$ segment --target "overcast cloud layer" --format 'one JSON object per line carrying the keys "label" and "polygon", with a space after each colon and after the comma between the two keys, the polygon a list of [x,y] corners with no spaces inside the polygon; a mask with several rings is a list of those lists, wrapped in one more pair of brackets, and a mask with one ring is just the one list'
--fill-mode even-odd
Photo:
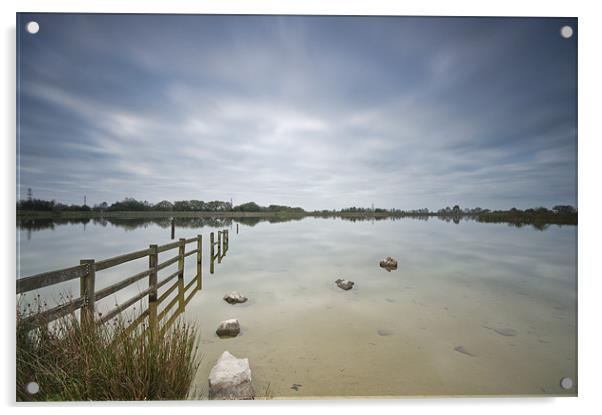
{"label": "overcast cloud layer", "polygon": [[[505,19],[271,16],[172,16],[21,14],[19,25],[19,189],[23,198],[30,187],[36,197],[81,204],[86,194],[89,205],[132,197],[149,201],[194,199],[298,205],[310,210],[360,206],[434,209],[455,204],[495,208],[576,205],[577,92],[576,75],[577,40],[576,19]],[[31,19],[41,23],[38,35],[26,34],[24,24]],[[560,28],[569,23],[576,33],[571,39],[560,37]]]}

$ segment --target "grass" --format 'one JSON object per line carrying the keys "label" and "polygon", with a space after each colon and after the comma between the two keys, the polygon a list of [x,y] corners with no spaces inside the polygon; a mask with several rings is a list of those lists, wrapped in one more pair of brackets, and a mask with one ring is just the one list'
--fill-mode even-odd
{"label": "grass", "polygon": [[[52,323],[48,328],[33,328],[23,323],[23,312],[17,311],[17,345],[16,349],[17,367],[17,401],[162,400],[181,400],[187,398],[198,366],[197,354],[198,348],[195,328],[179,320],[162,336],[150,336],[147,327],[143,324],[129,331],[124,319],[118,319],[111,325],[81,325],[76,315],[69,315]],[[26,385],[34,380],[39,386],[39,393],[29,394],[26,390]]]}

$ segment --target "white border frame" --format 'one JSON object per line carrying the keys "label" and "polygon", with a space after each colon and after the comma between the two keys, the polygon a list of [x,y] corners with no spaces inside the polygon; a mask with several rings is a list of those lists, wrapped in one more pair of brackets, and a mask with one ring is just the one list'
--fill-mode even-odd
{"label": "white border frame", "polygon": [[[599,78],[602,73],[601,43],[602,37],[602,17],[595,2],[543,1],[508,0],[495,2],[459,0],[454,1],[344,0],[196,0],[148,0],[144,1],[92,0],[77,3],[67,0],[23,0],[19,1],[5,0],[0,3],[3,33],[2,52],[2,124],[5,129],[2,151],[2,198],[0,219],[3,232],[0,261],[5,271],[2,276],[4,335],[0,344],[4,361],[1,379],[2,403],[10,413],[30,413],[41,410],[45,413],[81,414],[84,406],[87,413],[105,414],[109,407],[125,406],[151,414],[163,414],[167,407],[177,407],[178,412],[194,413],[218,410],[249,411],[253,413],[278,412],[304,413],[308,411],[341,409],[353,413],[363,413],[371,409],[402,411],[406,412],[420,410],[428,413],[495,414],[526,410],[556,414],[597,412],[602,405],[599,385],[601,334],[597,331],[602,275],[598,261],[601,229],[594,215],[602,210],[600,162],[602,136],[596,99],[602,96]],[[91,12],[148,13],[280,14],[400,15],[513,16],[551,16],[578,17],[579,43],[579,144],[578,148],[579,178],[579,251],[578,255],[579,285],[579,398],[459,398],[379,400],[218,402],[118,403],[23,405],[14,405],[14,306],[15,244],[16,154],[15,135],[15,14],[19,12]]]}

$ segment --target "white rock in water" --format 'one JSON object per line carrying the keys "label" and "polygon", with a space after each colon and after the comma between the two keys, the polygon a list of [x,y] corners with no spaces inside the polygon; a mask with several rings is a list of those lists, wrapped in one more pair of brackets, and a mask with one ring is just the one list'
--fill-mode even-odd
{"label": "white rock in water", "polygon": [[353,281],[350,281],[342,279],[337,279],[335,282],[339,288],[343,289],[344,290],[349,290],[353,287],[354,283]]}
{"label": "white rock in water", "polygon": [[209,399],[220,399],[224,400],[243,399],[254,399],[254,392],[251,383],[251,370],[247,358],[236,358],[226,350],[220,357],[215,365],[211,370],[208,381],[209,383]]}
{"label": "white rock in water", "polygon": [[223,299],[230,304],[243,303],[245,302],[249,299],[237,292],[231,292],[225,295],[224,295]]}
{"label": "white rock in water", "polygon": [[216,331],[216,334],[221,337],[233,337],[237,336],[240,332],[240,325],[238,319],[231,319],[220,322]]}

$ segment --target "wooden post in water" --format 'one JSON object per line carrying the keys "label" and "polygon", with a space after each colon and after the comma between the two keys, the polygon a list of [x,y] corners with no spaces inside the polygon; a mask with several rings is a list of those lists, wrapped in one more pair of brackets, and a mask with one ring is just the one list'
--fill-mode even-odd
{"label": "wooden post in water", "polygon": [[85,259],[80,261],[80,265],[85,265],[87,269],[86,275],[80,278],[80,296],[85,299],[83,307],[81,309],[81,323],[85,326],[90,326],[94,321],[95,295],[95,259]]}
{"label": "wooden post in water", "polygon": [[214,232],[211,232],[210,235],[210,273],[213,274],[214,272],[214,259],[215,261],[214,248],[215,245],[214,240]]}
{"label": "wooden post in water", "polygon": [[172,240],[175,239],[175,218],[172,218],[171,221],[171,238]]}
{"label": "wooden post in water", "polygon": [[157,304],[157,279],[158,251],[158,247],[155,243],[149,246],[149,268],[150,272],[149,277],[149,288],[152,288],[148,296],[149,324],[151,336],[157,335],[158,331]]}
{"label": "wooden post in water", "polygon": [[225,229],[227,230],[222,231],[224,232],[224,250],[223,254],[225,255],[228,250],[229,246],[229,230]]}
{"label": "wooden post in water", "polygon": [[218,249],[218,264],[221,263],[222,255],[222,239],[223,241],[222,234],[223,233],[222,231],[218,231],[218,243],[217,241]]}
{"label": "wooden post in water", "polygon": [[185,243],[186,239],[184,238],[180,238],[179,241],[180,243],[178,257],[179,255],[178,264],[178,268],[179,272],[178,275],[178,279],[183,279],[184,277],[185,249]]}
{"label": "wooden post in water", "polygon": [[239,226],[237,222],[236,227],[236,234],[238,234],[239,230]]}
{"label": "wooden post in water", "polygon": [[197,235],[197,272],[196,274],[198,279],[197,282],[197,289],[200,290],[202,289],[202,235]]}

